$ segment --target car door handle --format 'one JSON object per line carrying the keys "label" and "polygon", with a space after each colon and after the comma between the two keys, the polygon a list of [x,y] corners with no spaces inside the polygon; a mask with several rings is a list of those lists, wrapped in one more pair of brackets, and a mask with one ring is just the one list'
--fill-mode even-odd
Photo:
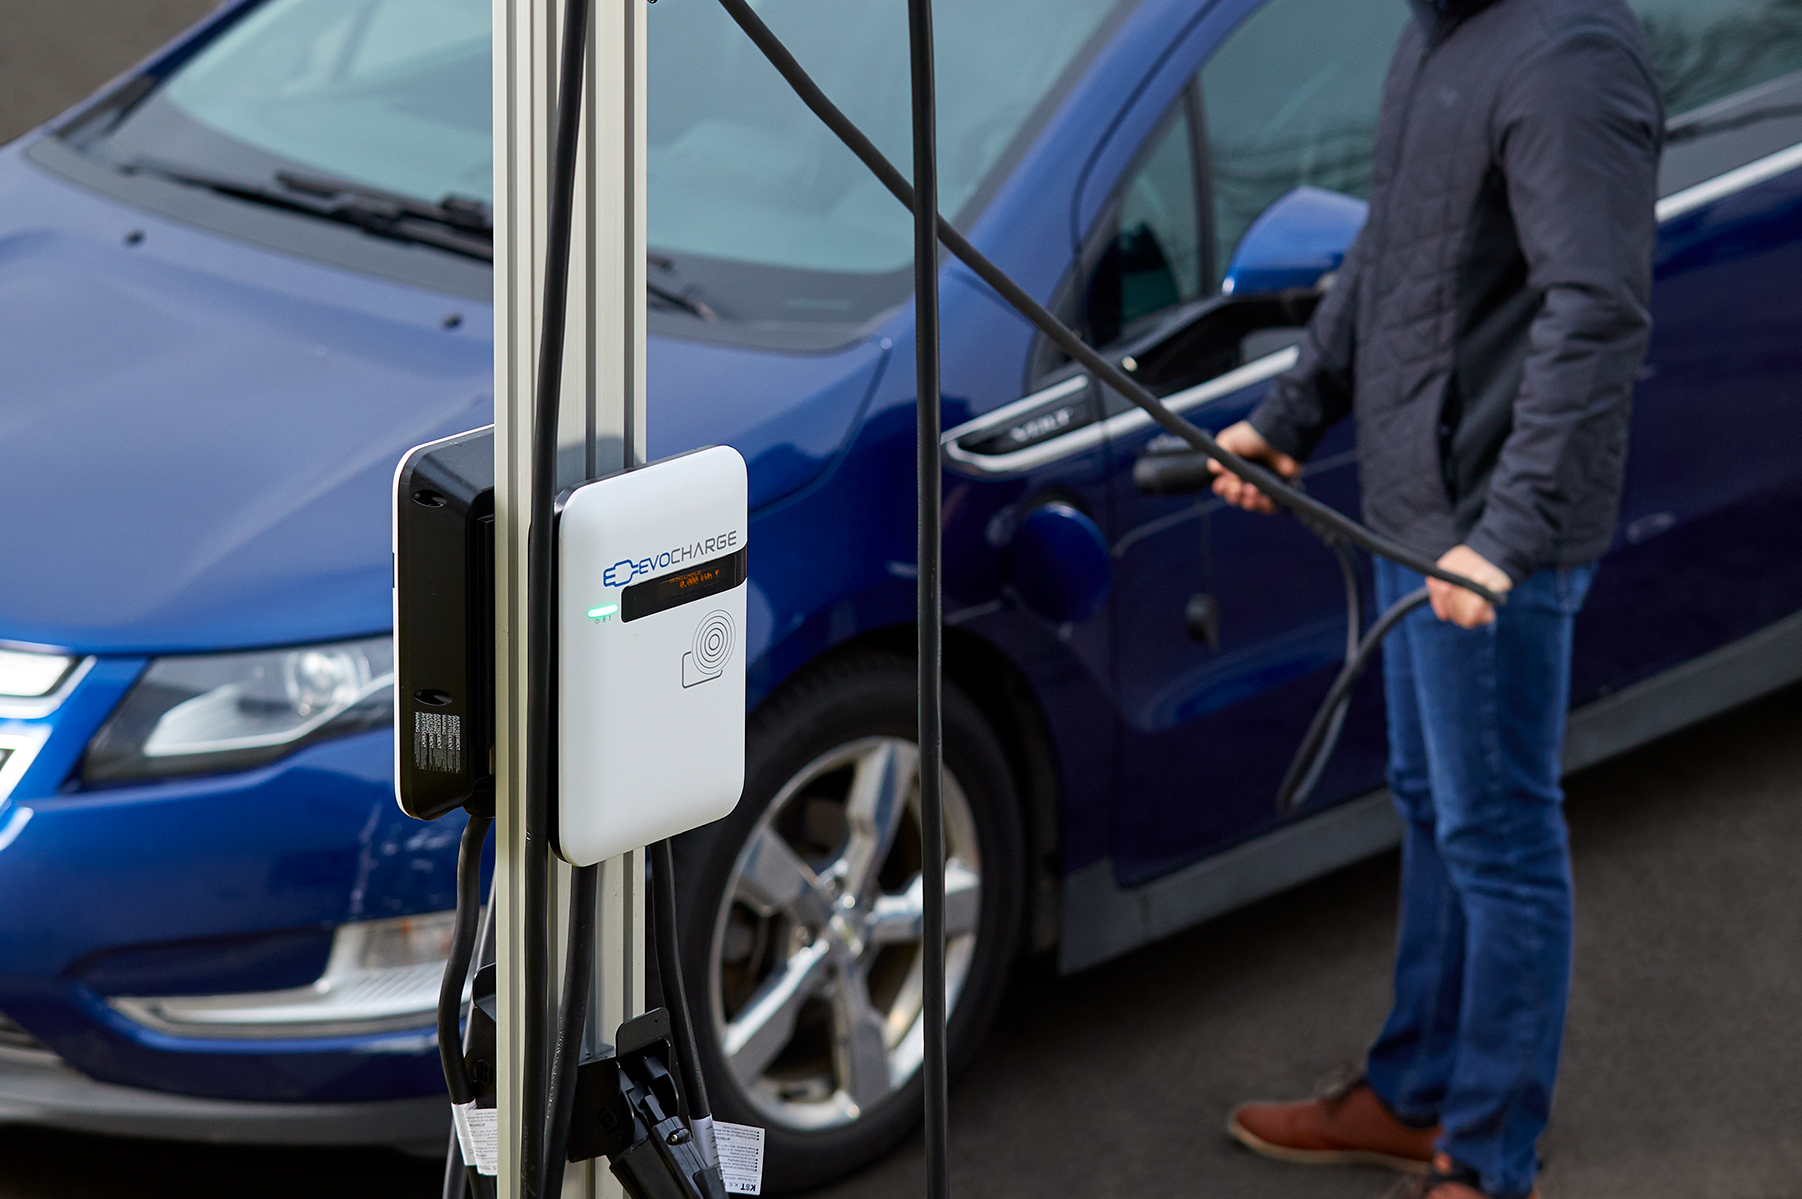
{"label": "car door handle", "polygon": [[1100,406],[1089,376],[1077,374],[944,433],[941,444],[947,465],[982,475],[1016,474],[1100,443],[1104,435],[1099,425]]}

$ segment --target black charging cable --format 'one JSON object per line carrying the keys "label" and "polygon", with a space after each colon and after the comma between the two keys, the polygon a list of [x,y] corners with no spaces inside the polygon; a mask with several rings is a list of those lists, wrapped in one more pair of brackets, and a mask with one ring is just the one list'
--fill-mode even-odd
{"label": "black charging cable", "polygon": [[483,847],[493,820],[491,816],[470,814],[460,838],[456,872],[456,905],[451,945],[440,987],[437,1014],[437,1039],[442,1066],[451,1102],[459,1106],[472,1102],[477,1097],[462,1050],[461,1017],[463,991],[467,981],[478,938],[481,910],[480,878]]}
{"label": "black charging cable", "polygon": [[[493,819],[489,814],[470,813],[460,838],[456,872],[456,903],[452,937],[440,989],[436,1025],[441,1065],[452,1105],[462,1106],[476,1100],[475,1086],[464,1055],[461,1023],[463,990],[468,983],[480,933],[482,908],[480,886],[482,854]],[[454,1181],[460,1181],[466,1193],[478,1197],[484,1194],[474,1162],[463,1162],[459,1180],[450,1175],[451,1154],[461,1155],[454,1130],[447,1155],[446,1196],[451,1194]]]}
{"label": "black charging cable", "polygon": [[587,1015],[592,995],[595,966],[595,930],[600,866],[593,865],[573,870],[562,997],[546,1098],[545,1156],[542,1171],[542,1195],[554,1199],[562,1194],[570,1126],[574,1108],[575,1076],[579,1067]]}
{"label": "black charging cable", "polygon": [[555,1199],[543,1186],[547,1149],[547,1109],[538,1097],[549,1097],[550,1050],[547,1034],[550,959],[548,917],[550,819],[555,769],[553,714],[555,594],[555,508],[557,447],[579,143],[591,0],[566,0],[561,38],[539,352],[534,400],[527,548],[526,625],[527,629],[524,836],[521,852],[522,898],[525,919],[521,959],[523,977],[522,1092],[526,1099],[521,1125],[520,1165],[524,1199]]}
{"label": "black charging cable", "polygon": [[[552,1055],[546,1106],[545,1156],[541,1175],[543,1195],[553,1199],[562,1192],[574,1104],[576,1074],[581,1062],[582,1043],[593,990],[599,866],[576,868],[572,885],[565,968],[555,1050]],[[709,1106],[682,974],[676,912],[674,866],[670,843],[665,839],[650,846],[651,912],[657,974],[674,1036],[675,1055],[686,1118],[709,1166],[719,1162]]]}
{"label": "black charging cable", "polygon": [[718,1150],[693,1021],[688,1004],[680,951],[672,842],[666,839],[650,845],[651,917],[656,966],[664,1006],[669,1016],[685,1114],[701,1148],[704,1163],[718,1165]]}
{"label": "black charging cable", "polygon": [[1428,590],[1421,588],[1409,594],[1390,607],[1360,640],[1357,634],[1359,626],[1355,620],[1349,625],[1352,644],[1342,668],[1317,711],[1279,787],[1277,802],[1279,813],[1286,816],[1296,814],[1306,802],[1318,781],[1338,741],[1350,702],[1352,689],[1382,641],[1402,619],[1430,600]]}
{"label": "black charging cable", "polygon": [[1321,777],[1341,734],[1350,706],[1349,686],[1363,670],[1364,660],[1360,655],[1360,636],[1362,628],[1362,599],[1358,560],[1352,548],[1344,542],[1336,540],[1330,543],[1341,569],[1347,617],[1343,677],[1345,669],[1353,671],[1344,694],[1337,697],[1330,688],[1328,697],[1319,707],[1279,786],[1276,806],[1280,814],[1290,815],[1303,806]]}
{"label": "black charging cable", "polygon": [[[1279,506],[1294,513],[1318,533],[1333,533],[1365,551],[1467,590],[1499,607],[1505,598],[1472,579],[1444,569],[1431,559],[1314,499],[1267,468],[1221,447],[1212,435],[1172,411],[1115,363],[1109,362],[974,247],[940,214],[938,218],[938,239],[959,260],[1053,342],[1105,384],[1148,413],[1159,426],[1255,486]],[[915,208],[914,190],[869,138],[837,108],[744,0],[718,0],[800,98],[904,206]]]}
{"label": "black charging cable", "polygon": [[942,507],[940,337],[938,249],[941,235],[938,207],[936,89],[931,0],[908,0],[914,188],[928,201],[913,205],[916,362],[917,586],[917,730],[921,811],[923,1088],[927,1199],[949,1199],[947,1013],[945,946],[945,876],[942,792]]}

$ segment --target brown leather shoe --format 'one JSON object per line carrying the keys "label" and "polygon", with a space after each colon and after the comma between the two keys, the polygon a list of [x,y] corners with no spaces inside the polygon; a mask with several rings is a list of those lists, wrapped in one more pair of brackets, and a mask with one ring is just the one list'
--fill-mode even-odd
{"label": "brown leather shoe", "polygon": [[1432,1161],[1439,1127],[1417,1128],[1406,1125],[1390,1113],[1367,1082],[1359,1078],[1321,1098],[1303,1103],[1261,1103],[1241,1105],[1229,1116],[1228,1134],[1256,1153],[1277,1160],[1308,1164],[1368,1164],[1424,1174]]}
{"label": "brown leather shoe", "polygon": [[[1473,1172],[1461,1166],[1446,1154],[1436,1154],[1432,1160],[1430,1172],[1414,1180],[1405,1193],[1402,1199],[1492,1199],[1487,1193],[1480,1190]],[[1540,1192],[1535,1186],[1528,1194],[1527,1199],[1540,1199]]]}

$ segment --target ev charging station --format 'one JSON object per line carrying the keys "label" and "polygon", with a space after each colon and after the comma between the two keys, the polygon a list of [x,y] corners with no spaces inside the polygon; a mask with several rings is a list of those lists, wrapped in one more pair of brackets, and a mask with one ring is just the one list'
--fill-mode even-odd
{"label": "ev charging station", "polygon": [[[407,813],[430,821],[462,807],[468,814],[458,865],[458,918],[439,1002],[438,1040],[456,1123],[445,1196],[633,1195],[635,1199],[715,1199],[760,1187],[761,1131],[712,1122],[678,963],[671,836],[728,814],[743,791],[748,527],[746,465],[734,450],[717,446],[645,463],[645,0],[495,0],[495,425],[413,449],[397,468],[394,493],[397,797]],[[927,938],[927,1091],[934,1194],[944,1194],[943,852],[939,794],[937,212],[916,214],[916,282],[922,299],[920,480],[921,728]],[[929,5],[909,0],[915,28],[916,169],[935,179]],[[490,825],[496,830],[492,899],[482,919],[479,864]],[[646,958],[657,961],[665,1007],[644,1014]]]}
{"label": "ev charging station", "polygon": [[[403,809],[424,820],[467,810],[458,874],[458,920],[440,999],[439,1044],[458,1129],[444,1195],[524,1199],[560,1196],[696,1199],[758,1189],[760,1131],[712,1122],[678,966],[670,837],[730,812],[743,786],[748,548],[745,463],[724,446],[645,463],[645,0],[495,0],[495,425],[415,449],[398,466],[394,498],[397,794]],[[922,840],[927,1199],[948,1197],[940,706],[940,454],[937,276],[941,245],[1081,366],[1191,448],[1170,470],[1205,482],[1204,458],[1240,475],[1319,534],[1348,564],[1352,545],[1501,603],[1501,597],[1316,501],[1176,414],[1003,273],[920,198],[937,196],[931,0],[907,0],[913,99],[913,175],[910,183],[819,88],[745,0],[717,0],[795,93],[914,216],[919,727]],[[1337,738],[1349,689],[1386,633],[1426,592],[1401,599],[1361,637],[1355,571],[1347,564],[1348,659],[1283,783],[1279,806],[1300,803]],[[492,898],[482,917],[479,863],[490,824],[496,833]],[[658,962],[665,1007],[645,1013],[646,960]]]}
{"label": "ev charging station", "polygon": [[[397,784],[404,809],[427,820],[467,805],[476,860],[491,811],[496,844],[490,905],[477,944],[473,910],[460,926],[440,1034],[459,1037],[457,1012],[472,989],[464,1041],[444,1051],[464,1160],[478,1171],[447,1171],[446,1194],[623,1196],[621,1182],[588,1160],[546,1179],[544,1097],[559,1065],[607,1055],[616,1030],[645,1011],[647,844],[730,811],[742,786],[744,719],[745,471],[736,452],[718,448],[645,470],[645,32],[642,0],[494,0],[495,288],[495,426],[411,452],[396,475]],[[710,773],[687,770],[697,755],[659,748],[665,737],[715,746]],[[553,1044],[561,996],[576,1001],[577,1046]],[[556,542],[546,536],[542,496],[563,494]],[[553,703],[543,676],[557,652],[571,657]],[[533,570],[556,573],[560,603],[531,585]],[[579,79],[577,103],[558,106],[560,82]],[[578,1080],[556,1079],[566,1107]],[[459,896],[481,901],[465,878]]]}

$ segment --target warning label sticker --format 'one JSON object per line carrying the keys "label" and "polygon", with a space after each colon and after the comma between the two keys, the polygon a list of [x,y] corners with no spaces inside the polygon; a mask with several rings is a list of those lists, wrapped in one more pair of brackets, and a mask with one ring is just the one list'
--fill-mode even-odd
{"label": "warning label sticker", "polygon": [[462,753],[461,717],[453,714],[415,712],[413,745],[415,765],[418,770],[454,773],[460,769]]}
{"label": "warning label sticker", "polygon": [[499,1163],[498,1142],[498,1110],[493,1108],[481,1108],[472,1103],[452,1106],[453,1120],[464,1162],[474,1166],[479,1174],[497,1176]]}
{"label": "warning label sticker", "polygon": [[765,1129],[715,1121],[714,1130],[725,1189],[730,1194],[761,1195]]}

